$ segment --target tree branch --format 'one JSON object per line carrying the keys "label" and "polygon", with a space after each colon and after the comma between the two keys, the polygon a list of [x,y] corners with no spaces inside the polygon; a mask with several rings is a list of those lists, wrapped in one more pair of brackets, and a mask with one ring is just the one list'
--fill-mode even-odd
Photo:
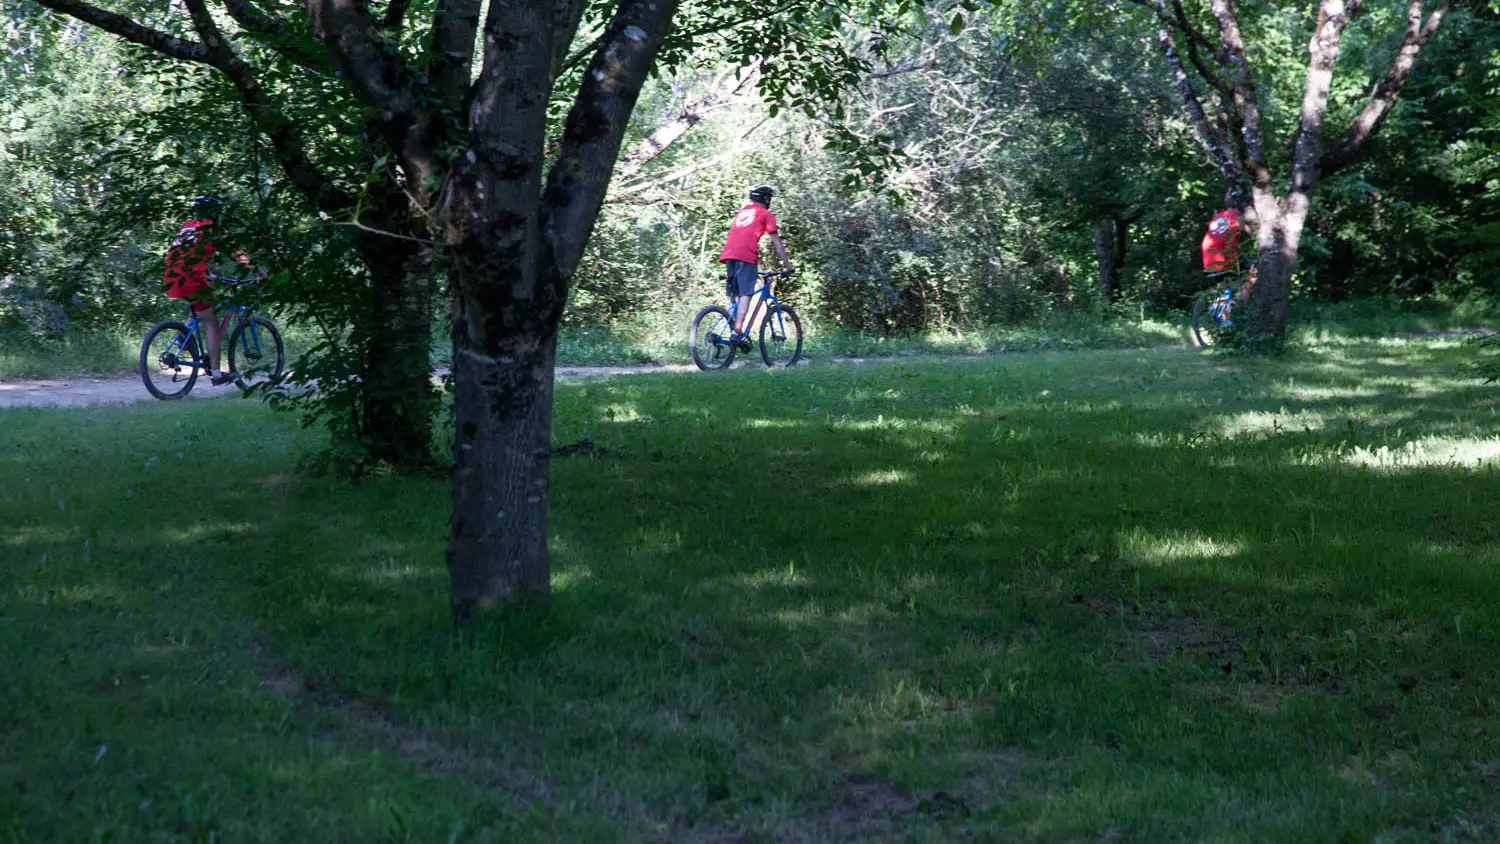
{"label": "tree branch", "polygon": [[1345,0],[1321,0],[1316,27],[1309,43],[1309,63],[1293,150],[1292,189],[1294,193],[1306,195],[1312,192],[1320,177],[1319,163],[1322,157],[1322,128],[1330,93],[1334,65],[1340,52],[1342,35],[1360,0],[1352,0],[1346,5]]}
{"label": "tree branch", "polygon": [[409,6],[409,0],[389,0],[385,13],[382,17],[381,29],[391,34],[398,34],[404,25],[405,16]]}
{"label": "tree branch", "polygon": [[[743,147],[737,145],[730,149],[664,176],[648,181],[622,185],[614,191],[617,197],[622,197],[644,192],[652,188],[670,184],[743,155],[745,151]],[[741,137],[741,142],[747,138],[771,118],[763,118]],[[771,136],[777,138],[792,134],[791,129],[779,135]]]}
{"label": "tree branch", "polygon": [[576,267],[606,192],[632,109],[676,12],[677,0],[622,0],[608,29],[607,39],[586,70],[577,98],[569,114],[557,160],[549,174],[543,198],[543,231],[557,283],[565,284]]}
{"label": "tree branch", "polygon": [[326,52],[306,49],[304,45],[297,43],[297,37],[288,31],[284,19],[260,9],[247,0],[220,0],[232,19],[248,32],[260,37],[271,48],[299,66],[320,73],[331,73],[335,68]]}
{"label": "tree branch", "polygon": [[[481,0],[439,0],[434,12],[429,49],[432,60],[428,73],[428,80],[441,103],[455,114],[460,108],[471,81],[475,41],[479,25]],[[392,0],[393,4],[404,0]]]}
{"label": "tree branch", "polygon": [[555,11],[553,41],[553,57],[551,67],[551,74],[554,81],[570,64],[567,51],[576,34],[584,13],[588,4],[587,0],[555,0]]}
{"label": "tree branch", "polygon": [[433,115],[421,109],[411,83],[420,78],[385,48],[383,37],[371,16],[365,0],[305,0],[318,38],[330,49],[359,100],[374,109],[376,123],[401,162],[408,183],[419,197],[425,197],[438,167],[435,160],[437,133]]}
{"label": "tree branch", "polygon": [[732,71],[726,72],[712,82],[707,93],[695,100],[684,105],[676,117],[662,124],[649,136],[620,158],[614,170],[614,178],[620,181],[628,181],[634,178],[645,165],[665,151],[667,147],[682,137],[710,111],[729,102],[758,76],[758,72],[753,71],[740,76],[731,84],[726,78]]}
{"label": "tree branch", "polygon": [[240,94],[244,107],[257,129],[268,136],[275,154],[292,182],[316,208],[327,211],[338,210],[352,205],[352,198],[338,188],[316,167],[308,156],[302,131],[280,111],[259,83],[252,68],[236,55],[214,21],[204,0],[186,0],[186,6],[208,56],[208,63],[225,75]]}
{"label": "tree branch", "polygon": [[240,94],[243,106],[258,130],[266,135],[289,178],[317,208],[334,211],[352,205],[352,199],[338,189],[321,173],[308,156],[300,130],[279,111],[256,81],[253,70],[234,54],[212,20],[202,0],[189,0],[189,12],[202,43],[178,37],[143,25],[126,17],[99,9],[79,0],[38,0],[42,5],[173,58],[211,66],[225,75]]}
{"label": "tree branch", "polygon": [[1254,184],[1263,189],[1271,189],[1272,179],[1264,151],[1257,94],[1251,77],[1233,0],[1211,0],[1212,13],[1219,24],[1223,47],[1222,60],[1228,69],[1235,107],[1230,123],[1238,122],[1244,162]]}
{"label": "tree branch", "polygon": [[201,63],[208,63],[208,52],[202,45],[141,24],[127,17],[100,9],[80,0],[37,0],[40,5],[102,29],[134,43],[144,46],[164,55],[185,61]]}
{"label": "tree branch", "polygon": [[1172,19],[1177,27],[1187,38],[1188,58],[1205,82],[1226,97],[1232,97],[1232,91],[1230,86],[1215,69],[1208,67],[1200,55],[1199,47],[1207,48],[1218,60],[1218,52],[1206,36],[1191,23],[1180,0],[1172,0]]}
{"label": "tree branch", "polygon": [[1440,26],[1452,4],[1451,0],[1442,0],[1423,23],[1424,0],[1412,0],[1408,9],[1406,30],[1400,47],[1386,75],[1373,89],[1369,99],[1347,134],[1335,147],[1322,157],[1319,167],[1325,175],[1335,172],[1348,164],[1383,123],[1393,108],[1397,98],[1406,83],[1423,47]]}
{"label": "tree branch", "polygon": [[[1174,40],[1168,18],[1159,17],[1158,43],[1171,68],[1173,81],[1190,119],[1204,148],[1214,159],[1219,169],[1227,180],[1235,182],[1242,171],[1236,156],[1230,151],[1225,135],[1220,126],[1210,121],[1196,92],[1192,87]],[[1160,12],[1164,11],[1161,0],[1152,0]]]}

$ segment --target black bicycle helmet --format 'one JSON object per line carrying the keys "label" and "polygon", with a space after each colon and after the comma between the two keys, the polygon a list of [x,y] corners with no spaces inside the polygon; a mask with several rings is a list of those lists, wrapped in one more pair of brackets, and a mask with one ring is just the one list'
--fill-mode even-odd
{"label": "black bicycle helmet", "polygon": [[749,197],[752,202],[768,205],[775,192],[771,186],[763,184],[758,184],[750,189],[749,193]]}
{"label": "black bicycle helmet", "polygon": [[1250,204],[1250,192],[1246,190],[1245,186],[1239,183],[1234,183],[1227,188],[1225,198],[1225,207],[1237,209],[1243,208]]}
{"label": "black bicycle helmet", "polygon": [[212,219],[217,222],[222,212],[222,202],[219,197],[212,195],[201,195],[194,198],[192,204],[192,211],[195,217],[201,219]]}

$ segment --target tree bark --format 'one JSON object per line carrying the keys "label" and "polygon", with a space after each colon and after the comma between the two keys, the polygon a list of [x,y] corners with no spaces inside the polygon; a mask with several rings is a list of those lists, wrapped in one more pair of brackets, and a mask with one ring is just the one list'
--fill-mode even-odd
{"label": "tree bark", "polygon": [[1309,202],[1306,196],[1277,197],[1272,191],[1257,188],[1254,193],[1257,218],[1257,249],[1258,255],[1257,278],[1249,303],[1249,315],[1246,338],[1254,349],[1275,348],[1284,341],[1292,281]]}
{"label": "tree bark", "polygon": [[447,559],[450,576],[452,616],[456,626],[464,629],[482,612],[501,605],[546,603],[549,587],[549,560],[547,552],[548,483],[556,330],[540,329],[506,338],[494,355],[468,347],[457,349],[454,360],[455,412],[457,427],[455,437],[452,520]]}
{"label": "tree bark", "polygon": [[1118,268],[1118,256],[1117,251],[1118,241],[1116,221],[1112,217],[1096,221],[1093,235],[1097,266],[1097,291],[1100,302],[1110,302],[1115,300],[1119,293],[1117,272]]}
{"label": "tree bark", "polygon": [[360,246],[371,276],[370,312],[366,320],[366,358],[363,369],[362,421],[372,459],[405,468],[417,468],[431,464],[430,444],[432,396],[430,355],[433,257],[430,247],[379,235],[362,234]]}

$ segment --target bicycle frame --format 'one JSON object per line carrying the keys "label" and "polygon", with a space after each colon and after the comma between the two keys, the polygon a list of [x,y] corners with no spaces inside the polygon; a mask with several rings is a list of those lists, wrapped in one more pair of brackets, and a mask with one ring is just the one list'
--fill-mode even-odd
{"label": "bicycle frame", "polygon": [[[754,302],[753,308],[749,317],[745,322],[745,333],[749,334],[760,318],[762,309],[768,310],[772,306],[780,303],[773,290],[771,279],[786,274],[782,272],[757,273],[762,281],[761,285],[753,291],[749,298]],[[739,303],[739,297],[731,297],[728,308],[731,326],[737,322]],[[784,325],[778,327],[784,335]]]}
{"label": "bicycle frame", "polygon": [[[1213,279],[1215,284],[1209,289],[1215,294],[1209,308],[1209,314],[1219,326],[1229,326],[1233,324],[1229,314],[1237,304],[1242,304],[1248,298],[1249,292],[1246,285],[1253,285],[1255,278],[1254,272],[1257,262],[1252,259],[1242,261],[1239,269],[1228,269],[1207,273],[1208,278]],[[1236,287],[1244,291],[1243,297],[1236,297]]]}
{"label": "bicycle frame", "polygon": [[[169,346],[167,352],[177,363],[206,371],[210,370],[210,363],[207,358],[208,351],[199,312],[190,308],[190,317],[186,324],[187,331]],[[249,321],[249,330],[245,332],[245,345],[247,355],[260,353],[260,336],[256,324],[250,320],[251,310],[247,305],[233,305],[224,308],[222,318],[219,323],[221,341],[228,337],[232,320],[238,315],[240,321]],[[196,340],[200,358],[192,362],[182,361],[177,355],[189,336]],[[259,281],[259,279],[217,279],[220,283],[231,289]]]}

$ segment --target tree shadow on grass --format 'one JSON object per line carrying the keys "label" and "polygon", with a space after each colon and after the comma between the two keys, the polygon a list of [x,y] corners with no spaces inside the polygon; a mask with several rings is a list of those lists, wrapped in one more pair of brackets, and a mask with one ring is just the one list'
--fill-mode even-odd
{"label": "tree shadow on grass", "polygon": [[[444,707],[447,735],[543,771],[562,788],[645,804],[647,816],[747,830],[828,827],[871,776],[915,800],[954,796],[984,828],[1005,829],[1043,806],[1076,804],[1074,817],[1047,829],[1128,827],[1143,835],[1191,835],[1227,809],[1246,836],[1290,840],[1348,819],[1373,823],[1448,807],[1414,798],[1363,807],[1350,819],[1257,782],[1298,777],[1356,801],[1373,786],[1349,772],[1349,756],[1374,751],[1371,778],[1396,778],[1418,753],[1457,759],[1474,714],[1461,701],[1493,695],[1483,660],[1495,633],[1480,617],[1496,589],[1483,503],[1497,491],[1495,474],[1432,466],[1373,468],[1338,460],[1306,464],[1307,450],[1336,451],[1334,441],[1283,436],[1201,436],[1203,384],[1180,383],[1128,402],[1049,387],[1001,402],[945,401],[893,371],[831,396],[787,379],[737,382],[739,404],[726,400],[724,383],[592,386],[560,412],[560,440],[585,433],[598,448],[554,466],[554,600],[546,617],[505,623],[475,650],[452,650],[432,607],[445,581],[436,565],[421,580],[350,586],[365,597],[319,607],[331,630],[361,629],[355,640],[379,643],[380,660],[333,672],[352,693],[419,720]],[[1339,402],[1377,417],[1398,404],[1379,393]],[[989,780],[1000,757],[1009,793],[957,785]],[[902,824],[938,828],[954,818],[913,812]],[[1273,411],[1282,397],[1250,393],[1246,408]],[[1453,719],[1453,730],[1424,736],[1434,712]],[[1157,798],[1182,809],[1176,816],[1147,809]],[[1451,620],[1468,611],[1472,626],[1460,635]]]}

